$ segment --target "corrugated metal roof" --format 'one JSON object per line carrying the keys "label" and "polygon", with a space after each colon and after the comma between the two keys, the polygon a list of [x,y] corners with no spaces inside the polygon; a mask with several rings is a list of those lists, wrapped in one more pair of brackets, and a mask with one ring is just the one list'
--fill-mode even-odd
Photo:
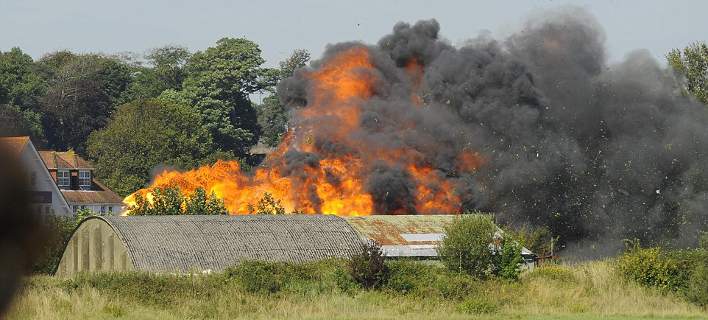
{"label": "corrugated metal roof", "polygon": [[453,221],[459,215],[370,215],[372,216],[346,217],[344,218],[363,236],[379,244],[387,256],[396,257],[400,256],[417,257],[437,257],[437,246],[444,236],[444,229],[447,224]]}
{"label": "corrugated metal roof", "polygon": [[93,217],[105,221],[111,226],[126,245],[136,270],[163,272],[201,270],[221,270],[244,260],[255,260],[301,262],[333,257],[347,257],[360,251],[363,242],[356,232],[344,219],[335,216],[315,215],[290,215],[280,216],[261,215],[257,216],[171,216]]}
{"label": "corrugated metal roof", "polygon": [[356,230],[370,239],[375,241],[380,245],[389,245],[426,244],[436,243],[440,241],[439,235],[444,234],[444,227],[459,215],[369,215],[371,216],[344,217]]}

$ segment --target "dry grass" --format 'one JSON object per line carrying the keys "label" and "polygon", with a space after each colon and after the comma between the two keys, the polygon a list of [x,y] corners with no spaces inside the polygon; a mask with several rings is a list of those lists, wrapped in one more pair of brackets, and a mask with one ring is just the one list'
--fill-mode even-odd
{"label": "dry grass", "polygon": [[[481,291],[472,294],[468,300],[458,301],[374,291],[359,290],[349,294],[340,292],[284,292],[268,295],[251,294],[231,285],[218,286],[218,294],[214,295],[197,290],[180,299],[179,303],[150,303],[134,297],[115,295],[108,291],[86,286],[67,288],[61,280],[48,277],[35,277],[16,302],[8,319],[436,319],[635,319],[639,318],[684,319],[708,319],[707,312],[680,299],[620,281],[613,272],[608,261],[572,266],[549,266],[526,274],[519,283],[488,281],[481,285]],[[466,314],[460,306],[469,301],[475,306],[480,305],[475,299],[491,309],[479,314]]]}

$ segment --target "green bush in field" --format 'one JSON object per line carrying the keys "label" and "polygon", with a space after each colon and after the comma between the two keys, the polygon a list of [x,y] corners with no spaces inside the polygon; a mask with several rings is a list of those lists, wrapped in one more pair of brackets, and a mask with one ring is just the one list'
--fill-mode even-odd
{"label": "green bush in field", "polygon": [[397,261],[386,261],[389,272],[388,280],[383,287],[384,290],[401,294],[420,296],[422,298],[438,297],[453,300],[461,300],[479,291],[479,281],[473,277],[464,273],[452,272],[441,266],[427,264],[419,261],[403,260]]}
{"label": "green bush in field", "polygon": [[440,297],[451,300],[461,300],[478,292],[478,282],[475,278],[463,273],[447,272],[439,275],[434,283],[434,286]]}
{"label": "green bush in field", "polygon": [[47,244],[43,248],[38,260],[33,267],[33,272],[39,274],[53,274],[58,266],[66,246],[74,230],[83,219],[93,214],[93,212],[87,209],[80,209],[74,217],[52,216],[47,217],[44,221],[48,238]]}
{"label": "green bush in field", "polygon": [[73,278],[65,280],[62,285],[65,290],[70,291],[83,287],[88,287],[107,292],[112,296],[118,296],[133,299],[149,304],[159,306],[170,305],[178,302],[186,297],[190,297],[196,292],[203,296],[209,297],[218,294],[223,291],[222,275],[202,276],[195,282],[195,276],[168,276],[145,273],[96,273],[94,274],[80,274]]}
{"label": "green bush in field", "polygon": [[252,261],[246,261],[228,269],[224,273],[227,279],[233,282],[240,288],[249,293],[262,294],[271,294],[283,291],[291,293],[308,294],[317,294],[325,292],[332,292],[337,290],[345,292],[355,290],[357,285],[347,271],[345,262],[341,260],[329,259],[305,263],[295,263]]}
{"label": "green bush in field", "polygon": [[385,258],[381,249],[376,243],[365,244],[360,253],[353,256],[349,259],[348,268],[351,276],[358,284],[367,289],[378,288],[386,282],[388,274],[387,267],[385,263]]}
{"label": "green bush in field", "polygon": [[704,306],[708,306],[708,257],[704,257],[702,263],[699,263],[693,271],[689,281],[688,287],[686,291],[686,295],[689,300],[699,305]]}
{"label": "green bush in field", "polygon": [[521,245],[516,241],[507,237],[505,237],[500,240],[499,249],[494,252],[493,259],[493,274],[503,279],[512,280],[518,280],[521,270],[521,264],[523,263],[523,259],[521,255]]}
{"label": "green bush in field", "polygon": [[392,261],[386,262],[389,273],[387,281],[384,287],[386,289],[393,292],[405,294],[416,293],[429,287],[435,282],[435,275],[432,271],[433,267],[414,261],[404,260]]}
{"label": "green bush in field", "polygon": [[668,250],[656,247],[652,248],[641,248],[634,242],[618,260],[617,269],[623,277],[648,287],[654,287],[664,291],[677,292],[684,295],[688,300],[701,305],[708,305],[708,251],[704,249],[680,250]]}
{"label": "green bush in field", "polygon": [[565,283],[576,283],[577,279],[573,273],[568,267],[559,265],[551,264],[545,264],[538,267],[528,274],[525,279],[542,279],[545,281],[551,281]]}
{"label": "green bush in field", "polygon": [[283,287],[287,281],[292,275],[285,264],[256,261],[246,261],[230,269],[226,273],[228,278],[236,279],[245,291],[252,293],[266,294],[279,292]]}
{"label": "green bush in field", "polygon": [[692,250],[685,250],[667,251],[657,247],[651,248],[641,248],[636,246],[631,248],[620,257],[618,263],[617,267],[620,273],[626,278],[648,287],[655,287],[665,291],[673,291],[678,292],[683,291],[687,288],[689,279],[693,270],[696,266],[698,251]]}
{"label": "green bush in field", "polygon": [[463,215],[462,217],[446,226],[445,231],[446,235],[438,249],[439,256],[444,264],[452,271],[464,272],[475,277],[483,278],[489,275],[493,268],[493,255],[489,245],[493,242],[494,236],[497,229],[490,216],[478,215]]}
{"label": "green bush in field", "polygon": [[476,297],[471,297],[462,302],[458,307],[458,309],[460,312],[472,314],[489,314],[497,312],[499,308],[497,304],[484,297],[480,296],[474,296]]}

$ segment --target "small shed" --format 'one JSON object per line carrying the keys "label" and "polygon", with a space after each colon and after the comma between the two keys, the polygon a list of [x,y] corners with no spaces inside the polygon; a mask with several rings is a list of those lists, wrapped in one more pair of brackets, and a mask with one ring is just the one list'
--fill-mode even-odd
{"label": "small shed", "polygon": [[402,257],[429,258],[433,259],[437,257],[437,247],[444,237],[446,224],[447,225],[460,215],[371,215],[369,216],[345,217],[349,224],[363,236],[375,242],[380,245],[385,255],[392,258]]}
{"label": "small shed", "polygon": [[87,218],[75,230],[60,261],[56,274],[60,276],[69,276],[81,272],[112,271],[187,272],[219,271],[245,260],[256,260],[294,262],[302,262],[334,257],[347,257],[360,251],[364,241],[346,221],[340,217],[321,215],[286,215],[282,216],[256,215],[252,216],[140,216],[126,217],[108,216]]}

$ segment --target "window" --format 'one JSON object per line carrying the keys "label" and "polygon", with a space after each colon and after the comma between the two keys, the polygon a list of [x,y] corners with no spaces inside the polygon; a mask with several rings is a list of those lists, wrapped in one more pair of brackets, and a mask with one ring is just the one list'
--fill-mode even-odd
{"label": "window", "polygon": [[69,188],[70,186],[70,172],[67,170],[58,170],[57,173],[57,184],[59,188]]}
{"label": "window", "polygon": [[77,205],[75,205],[71,208],[73,209],[73,213],[74,213],[76,214],[79,208]]}
{"label": "window", "polygon": [[83,170],[79,171],[79,186],[81,190],[90,190],[91,188],[91,172],[87,170]]}
{"label": "window", "polygon": [[106,213],[106,206],[101,206],[100,212],[102,215]]}
{"label": "window", "polygon": [[108,206],[108,211],[111,215],[113,212],[113,207],[112,206]]}

